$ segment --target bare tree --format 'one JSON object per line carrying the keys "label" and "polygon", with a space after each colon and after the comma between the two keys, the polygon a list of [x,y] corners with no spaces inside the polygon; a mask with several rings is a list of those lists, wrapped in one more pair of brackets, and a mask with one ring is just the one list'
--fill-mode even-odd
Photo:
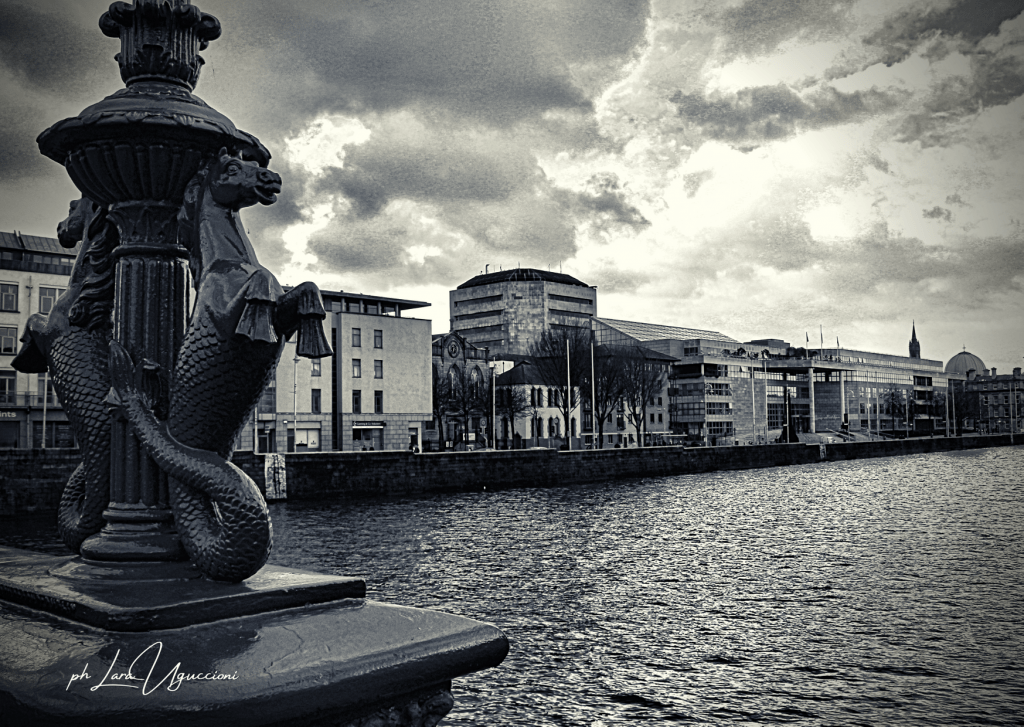
{"label": "bare tree", "polygon": [[[598,447],[603,448],[605,422],[616,412],[618,404],[623,395],[623,352],[617,347],[602,346],[594,348],[593,371],[593,396],[596,400],[591,407],[596,423],[596,430],[599,438]],[[591,388],[588,383],[584,388],[584,396],[589,400],[591,396]]]}
{"label": "bare tree", "polygon": [[622,354],[623,399],[628,418],[635,428],[639,446],[643,446],[641,429],[645,420],[648,401],[659,394],[663,390],[667,366],[656,357],[655,353],[640,346],[623,347]]}
{"label": "bare tree", "polygon": [[[466,369],[461,369],[454,365],[450,370],[448,377],[449,405],[452,410],[452,415],[456,415],[462,420],[464,437],[470,432],[470,417],[474,415],[480,415],[484,414],[483,397],[485,382],[481,374],[478,378],[467,361]],[[488,400],[486,411],[490,410]]]}
{"label": "bare tree", "polygon": [[555,406],[563,417],[566,437],[572,436],[570,424],[572,412],[580,404],[580,389],[588,384],[589,380],[591,331],[584,328],[556,328],[547,330],[542,334],[539,340],[530,346],[531,360],[544,384],[557,392]]}
{"label": "bare tree", "polygon": [[894,384],[890,384],[887,388],[882,390],[880,397],[883,411],[893,420],[893,428],[895,431],[895,420],[902,422],[906,426],[908,419],[908,402],[907,391]]}
{"label": "bare tree", "polygon": [[[496,406],[498,418],[509,421],[509,427],[514,437],[516,421],[529,413],[531,408],[528,395],[522,385],[512,385],[508,386],[497,386]],[[506,438],[506,448],[508,448],[508,438]]]}
{"label": "bare tree", "polygon": [[439,440],[439,449],[444,451],[446,441],[444,428],[447,416],[450,412],[451,402],[451,393],[449,377],[440,374],[434,365],[432,371],[432,403],[433,417],[436,423]]}

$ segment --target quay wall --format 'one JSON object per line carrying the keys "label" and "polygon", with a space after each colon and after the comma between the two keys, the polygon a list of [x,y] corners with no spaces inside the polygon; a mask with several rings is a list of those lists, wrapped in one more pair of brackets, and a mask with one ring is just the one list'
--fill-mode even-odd
{"label": "quay wall", "polygon": [[79,449],[26,449],[22,450],[6,450],[0,453],[0,517],[53,511],[57,510],[64,486],[81,461]]}
{"label": "quay wall", "polygon": [[[608,480],[794,465],[833,461],[1004,446],[1024,442],[1024,437],[1007,434],[957,438],[944,437],[826,444],[778,444],[759,446],[682,448],[669,447],[614,449],[562,452],[549,449],[414,454],[406,451],[296,453],[285,455],[288,499],[306,500],[455,491],[576,484]],[[78,450],[13,450],[0,454],[0,517],[57,510],[63,487],[81,459]],[[238,450],[231,460],[251,477],[265,494],[264,455]]]}
{"label": "quay wall", "polygon": [[[691,448],[671,447],[612,449],[563,452],[548,449],[414,454],[403,451],[361,452],[328,452],[293,454],[285,456],[288,500],[306,500],[420,493],[576,484],[608,480],[780,466],[1004,446],[1024,442],[1024,437],[1006,435],[954,438],[945,437],[824,444],[779,444],[756,446]],[[254,478],[263,490],[262,475],[263,455],[238,452],[233,461]]]}

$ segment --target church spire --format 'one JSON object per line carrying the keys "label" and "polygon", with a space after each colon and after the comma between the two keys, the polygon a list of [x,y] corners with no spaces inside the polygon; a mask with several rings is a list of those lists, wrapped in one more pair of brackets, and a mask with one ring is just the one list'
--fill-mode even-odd
{"label": "church spire", "polygon": [[912,337],[909,344],[909,353],[911,358],[917,359],[921,358],[920,351],[920,344],[916,335],[916,321],[912,325]]}

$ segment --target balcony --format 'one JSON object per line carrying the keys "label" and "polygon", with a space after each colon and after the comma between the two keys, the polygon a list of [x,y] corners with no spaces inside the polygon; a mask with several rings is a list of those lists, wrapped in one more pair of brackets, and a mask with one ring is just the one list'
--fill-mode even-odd
{"label": "balcony", "polygon": [[61,408],[60,403],[55,394],[51,393],[45,396],[40,394],[21,392],[11,392],[7,393],[0,393],[0,407],[42,408],[45,400],[46,407],[56,409]]}

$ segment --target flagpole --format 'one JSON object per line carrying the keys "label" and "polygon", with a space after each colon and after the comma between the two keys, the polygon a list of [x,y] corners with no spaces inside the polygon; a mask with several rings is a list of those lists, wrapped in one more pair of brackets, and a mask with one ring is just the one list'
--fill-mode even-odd
{"label": "flagpole", "polygon": [[597,445],[596,438],[598,430],[596,423],[596,386],[595,371],[593,329],[592,332],[591,348],[592,378],[592,396],[591,411],[592,415],[591,440],[591,449],[597,449]]}
{"label": "flagpole", "polygon": [[572,409],[571,404],[571,383],[570,362],[569,341],[567,336],[566,341],[567,369],[567,385],[566,394],[567,398],[566,405],[567,421],[565,422],[566,430],[566,437],[568,445],[568,451],[571,451],[571,438],[570,423],[568,419]]}

